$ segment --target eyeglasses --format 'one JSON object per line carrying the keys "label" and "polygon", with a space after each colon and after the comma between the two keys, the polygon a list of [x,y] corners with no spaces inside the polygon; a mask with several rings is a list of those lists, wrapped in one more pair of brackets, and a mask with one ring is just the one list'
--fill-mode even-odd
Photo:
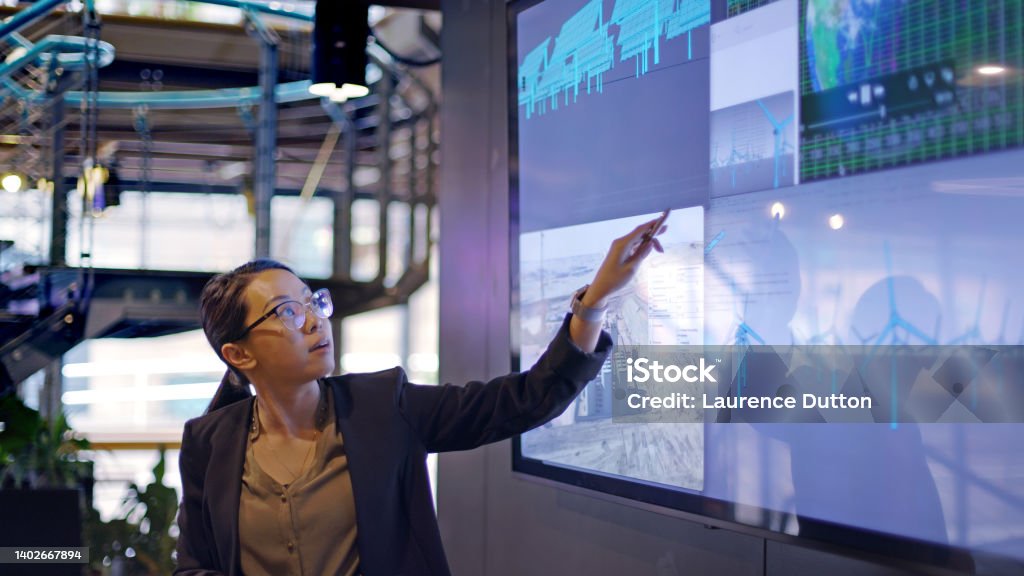
{"label": "eyeglasses", "polygon": [[305,324],[307,307],[317,318],[328,319],[333,313],[333,303],[329,291],[325,289],[320,289],[312,294],[308,302],[302,303],[292,300],[281,302],[246,328],[238,339],[243,339],[249,332],[275,314],[285,327],[293,331],[300,331]]}

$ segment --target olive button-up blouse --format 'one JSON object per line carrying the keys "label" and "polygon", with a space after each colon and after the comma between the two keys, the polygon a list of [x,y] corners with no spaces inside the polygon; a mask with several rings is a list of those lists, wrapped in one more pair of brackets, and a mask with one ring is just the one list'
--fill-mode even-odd
{"label": "olive button-up blouse", "polygon": [[281,484],[263,470],[255,454],[254,445],[260,441],[260,427],[257,409],[253,410],[243,471],[239,511],[239,538],[242,569],[247,576],[304,576],[309,575],[356,576],[359,572],[359,558],[356,542],[356,525],[355,506],[343,438],[336,427],[330,389],[321,382],[321,397],[317,408],[316,425],[320,431],[314,444],[312,459],[290,484]]}

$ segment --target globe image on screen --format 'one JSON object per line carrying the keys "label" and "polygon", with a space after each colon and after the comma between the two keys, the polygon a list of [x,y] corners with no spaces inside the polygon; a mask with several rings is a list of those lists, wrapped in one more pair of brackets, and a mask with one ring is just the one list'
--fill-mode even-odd
{"label": "globe image on screen", "polygon": [[895,22],[888,21],[894,18],[904,0],[806,0],[805,41],[809,75],[814,92],[818,92],[878,75],[887,63],[879,61],[878,54],[883,53],[877,43],[885,41],[880,31],[895,29]]}

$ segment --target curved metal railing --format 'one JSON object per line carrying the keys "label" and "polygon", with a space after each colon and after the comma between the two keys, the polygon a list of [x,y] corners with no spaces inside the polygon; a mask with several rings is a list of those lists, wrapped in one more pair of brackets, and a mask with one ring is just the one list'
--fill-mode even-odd
{"label": "curved metal railing", "polygon": [[[375,98],[340,105],[320,98],[323,113],[334,124],[333,135],[343,145],[347,184],[333,195],[336,204],[334,276],[328,280],[348,296],[336,298],[340,316],[402,302],[428,279],[435,200],[437,102],[433,93],[414,74],[372,43],[367,48],[370,61],[382,71]],[[124,92],[98,91],[94,78],[82,91],[72,88],[59,93],[59,107],[82,109],[82,174],[95,162],[96,120],[85,115],[103,109],[163,110],[261,107],[259,127],[270,132],[258,133],[255,157],[271,158],[276,136],[276,113],[263,114],[263,107],[319,99],[308,91],[309,80],[276,84],[276,58],[261,59],[261,85],[217,90]],[[64,4],[58,0],[41,0],[0,24],[0,40],[13,47],[0,67],[0,97],[5,93],[18,102],[39,105],[56,96],[53,90],[25,89],[12,80],[22,71],[39,65],[44,72],[56,68],[89,73],[112,62],[116,47],[96,40],[90,48],[88,16],[83,18],[86,38],[50,34],[35,43],[18,33]],[[370,136],[380,177],[369,197],[380,205],[376,277],[366,282],[352,279],[352,206],[357,196],[354,174],[358,156],[365,155],[366,138]],[[0,377],[4,366],[26,361],[25,351],[33,350],[32,339],[56,325],[80,326],[88,312],[94,277],[91,258],[82,258],[77,270],[65,268],[49,278],[72,278],[71,282],[44,280],[40,290],[52,294],[60,290],[60,300],[81,303],[67,315],[39,318],[38,325],[18,341],[0,342]],[[407,235],[397,234],[407,242],[395,266],[389,266],[389,227],[388,206],[399,203],[408,205]],[[260,15],[267,14],[311,23],[313,17],[244,1],[195,0],[242,10],[255,28],[261,28]],[[301,196],[307,203],[317,188],[324,158],[317,157]],[[73,337],[89,338],[95,320],[91,314],[85,328],[75,329]],[[272,30],[269,37],[254,34],[268,54],[274,51]],[[257,175],[270,182],[269,194],[273,195],[275,173],[257,170]],[[375,120],[357,115],[357,110],[372,106]],[[51,160],[63,157],[63,147],[50,149]],[[93,0],[85,0],[85,11],[93,10]],[[55,133],[47,145],[56,146],[59,139]],[[100,277],[110,276],[111,271],[101,271]],[[328,156],[335,145],[325,146]],[[64,307],[53,310],[64,315]],[[269,195],[263,199],[269,208]]]}

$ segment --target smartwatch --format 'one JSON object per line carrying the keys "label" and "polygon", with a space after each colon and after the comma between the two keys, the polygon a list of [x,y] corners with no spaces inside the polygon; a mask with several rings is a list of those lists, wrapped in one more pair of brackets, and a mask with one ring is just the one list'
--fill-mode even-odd
{"label": "smartwatch", "polygon": [[571,304],[571,310],[572,314],[579,317],[583,320],[590,322],[597,322],[602,320],[607,309],[607,305],[599,308],[585,306],[582,301],[583,297],[590,285],[588,283],[576,291],[573,296]]}

